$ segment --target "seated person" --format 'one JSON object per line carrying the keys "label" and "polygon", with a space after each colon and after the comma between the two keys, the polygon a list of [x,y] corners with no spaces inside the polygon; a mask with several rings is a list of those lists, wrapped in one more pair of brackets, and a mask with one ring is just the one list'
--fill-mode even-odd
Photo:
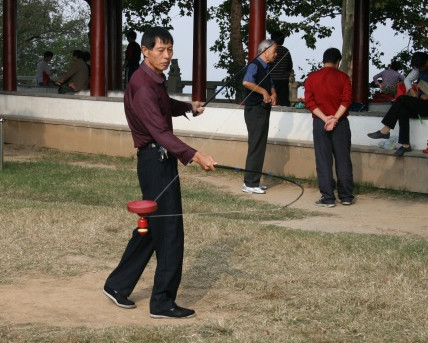
{"label": "seated person", "polygon": [[36,86],[45,86],[54,81],[51,81],[52,74],[56,72],[56,70],[55,69],[51,69],[48,63],[52,60],[54,54],[50,51],[45,51],[43,59],[38,62],[36,69],[36,81],[35,79]]}
{"label": "seated person", "polygon": [[70,68],[57,82],[60,86],[58,93],[63,94],[70,92],[76,92],[88,89],[88,84],[89,76],[88,67],[82,57],[83,55],[82,51],[78,50],[74,50],[72,56],[72,64]]}
{"label": "seated person", "polygon": [[397,84],[404,81],[404,76],[397,71],[400,69],[400,64],[396,61],[392,61],[390,65],[383,71],[377,74],[373,77],[373,81],[375,85],[379,86],[382,92],[389,95],[395,96],[397,89]]}
{"label": "seated person", "polygon": [[418,115],[425,117],[428,117],[428,95],[423,94],[419,98],[408,95],[398,97],[386,114],[382,120],[384,127],[378,131],[368,134],[368,137],[375,139],[388,139],[390,136],[390,130],[394,128],[398,120],[399,123],[399,137],[398,142],[402,145],[395,153],[396,156],[402,156],[404,153],[412,151],[410,144],[409,129],[409,118],[418,118]]}
{"label": "seated person", "polygon": [[412,57],[411,61],[411,65],[413,69],[406,77],[403,84],[400,90],[400,86],[397,96],[406,94],[414,97],[418,97],[423,93],[428,94],[427,90],[424,91],[415,84],[414,85],[415,81],[419,81],[421,83],[425,82],[426,85],[428,82],[428,54],[424,52],[415,52]]}

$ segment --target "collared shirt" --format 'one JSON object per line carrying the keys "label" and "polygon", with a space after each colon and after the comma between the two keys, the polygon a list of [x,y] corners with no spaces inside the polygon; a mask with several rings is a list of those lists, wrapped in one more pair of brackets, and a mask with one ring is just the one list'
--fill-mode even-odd
{"label": "collared shirt", "polygon": [[[257,73],[257,65],[254,63],[250,63],[247,68],[246,74],[244,76],[243,81],[245,81],[258,84],[257,83],[255,80],[255,77]],[[260,57],[257,57],[257,59],[262,65],[267,74],[269,74],[269,67],[267,63],[263,61]],[[271,83],[271,88],[275,88],[272,80]]]}
{"label": "collared shirt", "polygon": [[373,77],[373,82],[377,83],[379,78],[383,79],[382,80],[382,86],[385,87],[389,87],[394,86],[399,82],[403,82],[405,78],[402,74],[392,69],[387,69],[377,74]]}
{"label": "collared shirt", "polygon": [[173,134],[173,128],[172,117],[184,115],[193,109],[191,104],[170,98],[164,84],[166,78],[164,74],[156,74],[144,61],[134,73],[126,89],[124,97],[124,106],[126,116],[136,148],[143,147],[150,143],[156,142],[164,147],[171,154],[176,157],[185,165],[191,161],[197,151],[183,142]]}

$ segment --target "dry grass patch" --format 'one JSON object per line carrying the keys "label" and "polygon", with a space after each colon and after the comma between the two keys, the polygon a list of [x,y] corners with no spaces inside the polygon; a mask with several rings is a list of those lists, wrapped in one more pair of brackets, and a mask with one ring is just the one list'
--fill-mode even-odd
{"label": "dry grass patch", "polygon": [[[417,237],[397,237],[385,235],[335,234],[296,231],[261,223],[273,219],[298,219],[311,214],[252,201],[231,195],[192,179],[193,169],[186,169],[182,184],[185,213],[186,246],[183,277],[180,296],[195,307],[199,315],[195,320],[175,322],[159,321],[148,327],[143,317],[140,325],[118,325],[95,329],[88,324],[72,327],[60,327],[59,323],[39,324],[30,322],[26,325],[9,323],[5,317],[0,327],[0,342],[272,342],[413,342],[428,342],[428,300],[428,241]],[[125,211],[126,202],[140,197],[134,161],[93,156],[49,153],[43,159],[35,162],[10,162],[0,174],[0,286],[11,287],[26,278],[74,278],[89,272],[106,274],[117,262],[136,222],[136,216]],[[151,280],[145,280],[145,287],[151,284]]]}

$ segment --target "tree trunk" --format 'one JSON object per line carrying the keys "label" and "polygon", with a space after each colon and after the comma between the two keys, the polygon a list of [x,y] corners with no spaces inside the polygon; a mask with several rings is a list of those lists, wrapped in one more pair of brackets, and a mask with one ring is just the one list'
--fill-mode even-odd
{"label": "tree trunk", "polygon": [[[230,49],[231,55],[235,65],[233,69],[235,73],[240,70],[245,64],[245,56],[243,46],[243,42],[241,33],[242,7],[242,0],[231,0],[230,26],[231,24],[230,41]],[[236,92],[235,96],[238,103],[242,100],[243,96],[243,89],[241,80],[242,76],[235,81],[238,81],[233,83]]]}
{"label": "tree trunk", "polygon": [[342,61],[340,69],[346,73],[352,78],[352,70],[353,48],[354,20],[354,16],[355,0],[342,0],[342,18],[341,22],[342,26],[342,35],[343,39],[342,50]]}

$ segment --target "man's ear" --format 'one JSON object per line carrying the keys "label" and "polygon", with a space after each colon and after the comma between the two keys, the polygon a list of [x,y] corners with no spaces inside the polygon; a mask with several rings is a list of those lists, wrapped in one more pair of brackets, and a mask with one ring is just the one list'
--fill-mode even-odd
{"label": "man's ear", "polygon": [[146,46],[142,46],[141,49],[143,56],[146,57],[146,53],[147,54],[149,50]]}

